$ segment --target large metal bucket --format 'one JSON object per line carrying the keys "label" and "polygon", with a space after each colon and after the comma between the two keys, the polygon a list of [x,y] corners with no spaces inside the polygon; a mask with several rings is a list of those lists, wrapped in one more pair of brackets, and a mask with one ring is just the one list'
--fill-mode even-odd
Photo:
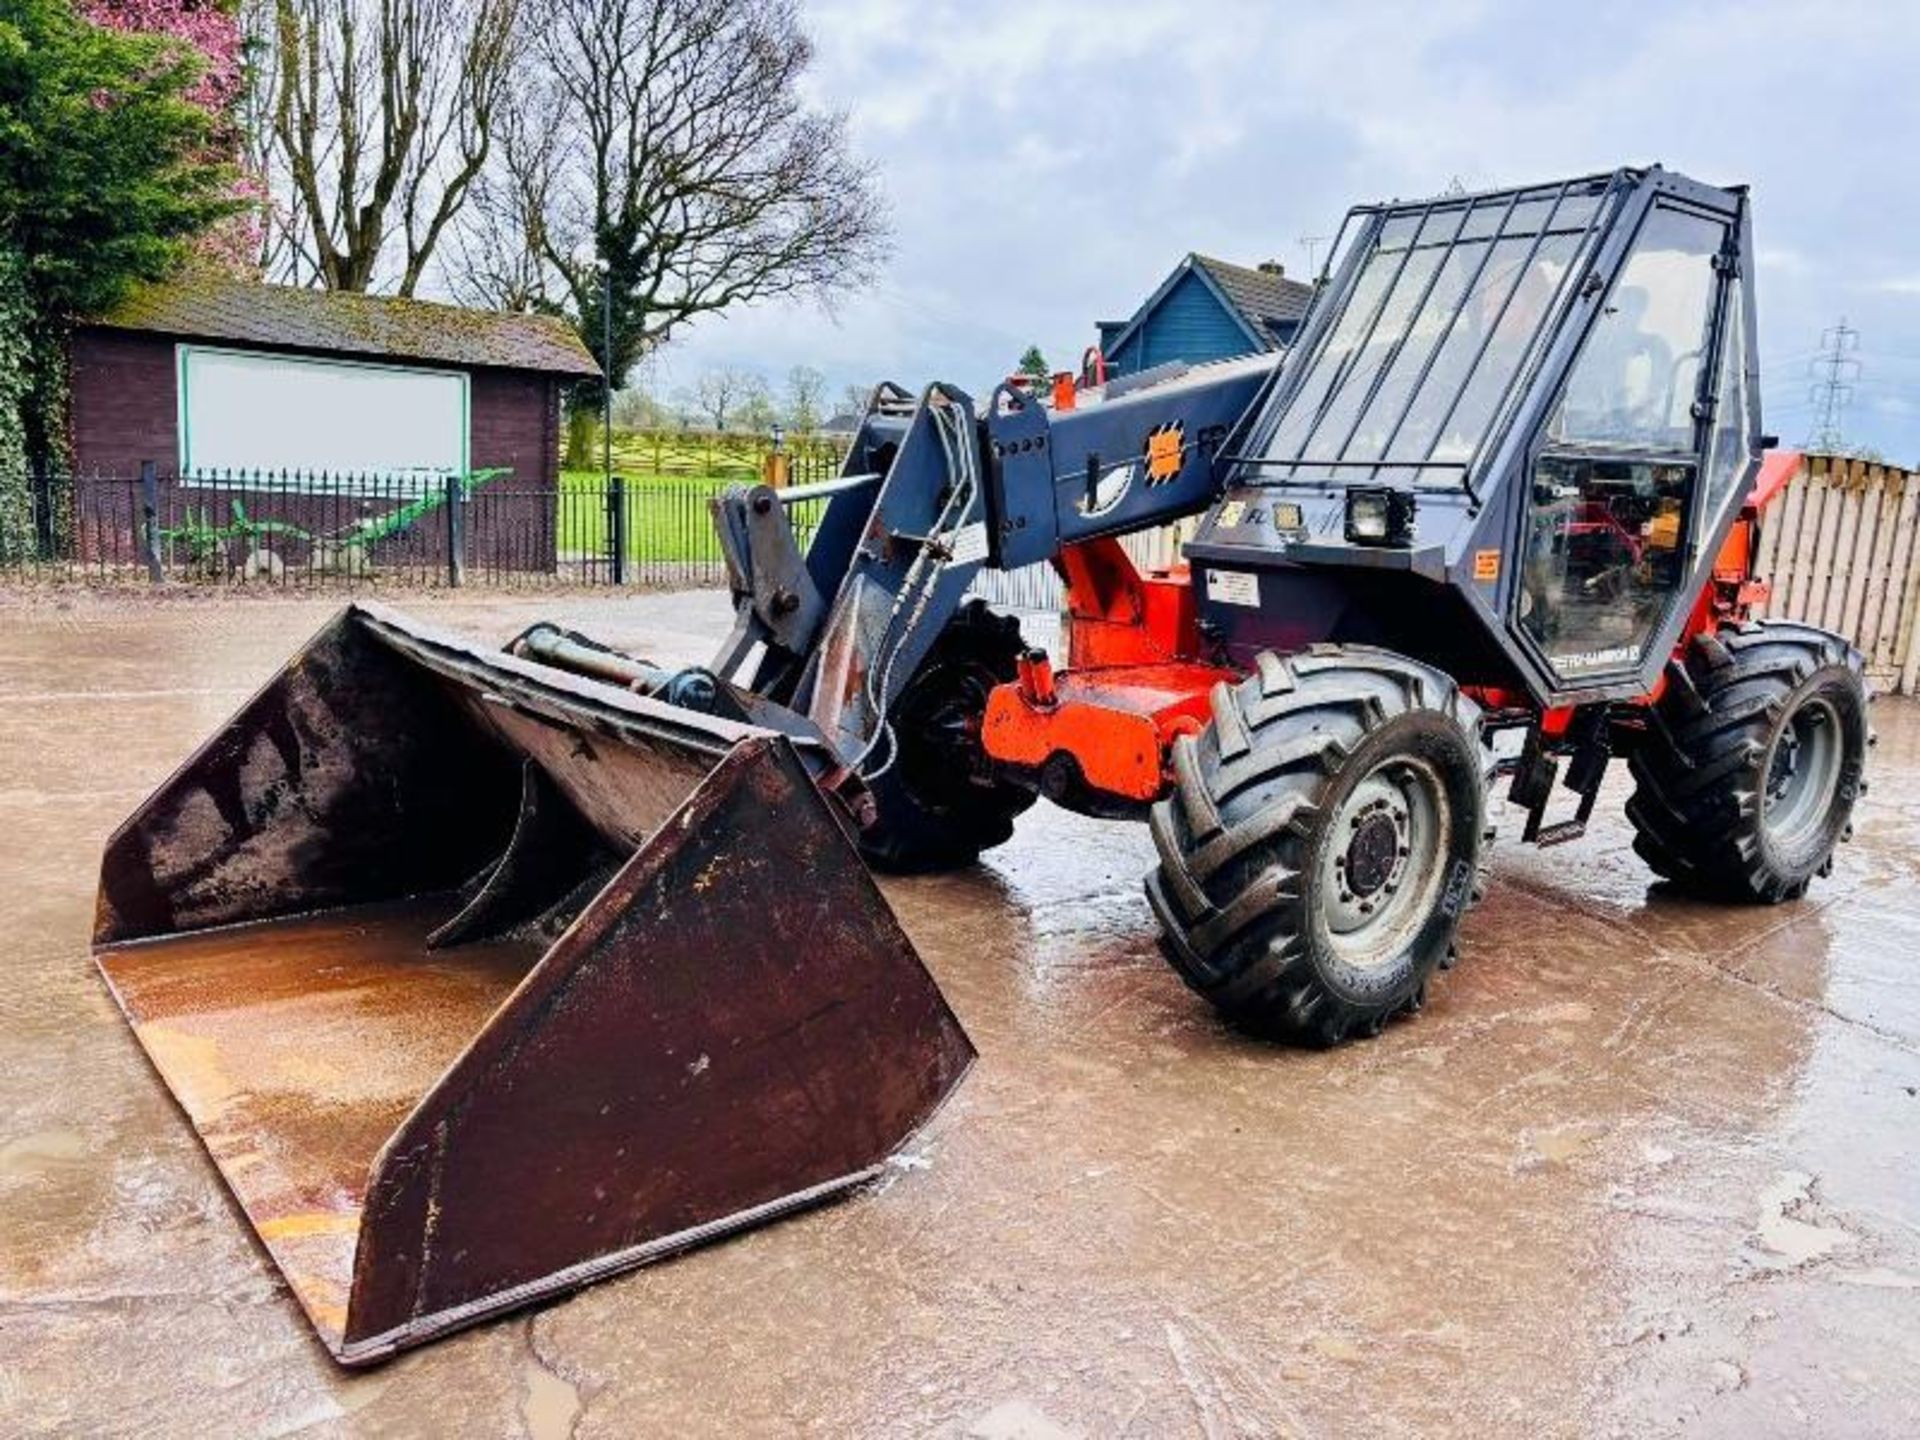
{"label": "large metal bucket", "polygon": [[454,1328],[813,1202],[869,1178],[960,1081],[974,1052],[788,737],[692,713],[427,628],[370,605],[340,614],[113,835],[104,860],[95,937],[97,961],[117,1000],[331,1353],[346,1364],[370,1362]]}

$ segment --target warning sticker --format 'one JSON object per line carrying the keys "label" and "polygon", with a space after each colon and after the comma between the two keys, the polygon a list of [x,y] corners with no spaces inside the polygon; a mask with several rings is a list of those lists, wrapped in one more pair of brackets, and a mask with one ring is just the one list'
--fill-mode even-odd
{"label": "warning sticker", "polygon": [[1246,502],[1234,500],[1222,505],[1218,514],[1217,525],[1223,528],[1233,528],[1241,525],[1245,522]]}
{"label": "warning sticker", "polygon": [[1253,573],[1207,569],[1205,573],[1208,597],[1220,603],[1256,608],[1260,606],[1259,577]]}
{"label": "warning sticker", "polygon": [[1500,553],[1498,549],[1489,548],[1476,551],[1473,562],[1473,577],[1476,581],[1487,582],[1497,580],[1500,570]]}
{"label": "warning sticker", "polygon": [[1181,421],[1176,420],[1155,427],[1149,434],[1146,444],[1146,471],[1149,484],[1158,484],[1173,479],[1180,471],[1184,462],[1184,427]]}
{"label": "warning sticker", "polygon": [[956,563],[974,563],[984,560],[988,553],[987,526],[982,522],[977,522],[961,528],[954,535],[950,545],[951,560]]}

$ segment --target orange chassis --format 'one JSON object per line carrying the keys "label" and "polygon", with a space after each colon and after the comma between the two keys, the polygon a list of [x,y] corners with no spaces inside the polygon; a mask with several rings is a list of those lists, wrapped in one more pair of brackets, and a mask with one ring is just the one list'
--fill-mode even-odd
{"label": "orange chassis", "polygon": [[[1166,793],[1172,782],[1170,750],[1177,735],[1199,733],[1210,717],[1210,693],[1215,683],[1240,681],[1242,671],[1204,660],[1190,573],[1184,564],[1141,574],[1116,539],[1102,538],[1066,546],[1054,562],[1065,583],[1065,668],[1056,672],[1044,651],[1030,651],[1020,660],[1018,677],[992,691],[982,722],[982,744],[996,764],[1032,777],[1048,796],[1100,812],[1142,807]],[[1674,648],[1677,656],[1698,636],[1743,619],[1768,596],[1768,585],[1753,576],[1761,517],[1801,463],[1797,452],[1775,450],[1766,456],[1751,492],[1721,547],[1711,579],[1698,597]],[[1528,694],[1494,687],[1470,687],[1467,691],[1487,709],[1510,713],[1536,709]],[[1538,729],[1550,739],[1565,735],[1576,709],[1565,705],[1537,711]],[[1647,706],[1658,699],[1666,683],[1663,674],[1648,693],[1628,703]]]}

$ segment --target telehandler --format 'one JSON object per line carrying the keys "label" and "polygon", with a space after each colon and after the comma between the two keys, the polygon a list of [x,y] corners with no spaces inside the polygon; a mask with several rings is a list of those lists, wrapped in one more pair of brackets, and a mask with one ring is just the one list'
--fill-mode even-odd
{"label": "telehandler", "polygon": [[[113,836],[104,863],[95,946],[110,986],[334,1355],[352,1364],[836,1192],[873,1175],[960,1080],[974,1053],[866,871],[958,867],[1003,840],[1038,795],[1092,815],[1146,817],[1160,856],[1146,892],[1179,975],[1239,1024],[1332,1045],[1419,1009],[1482,882],[1498,793],[1524,814],[1523,841],[1554,845],[1582,833],[1613,757],[1626,759],[1638,853],[1675,887],[1759,904],[1797,899],[1846,837],[1870,739],[1862,658],[1837,635],[1753,616],[1768,590],[1753,568],[1762,516],[1798,463],[1760,434],[1749,195],[1650,167],[1352,211],[1289,353],[1058,385],[1049,400],[1008,383],[979,404],[953,385],[877,389],[839,478],[808,488],[735,487],[713,507],[738,618],[710,666],[673,671],[544,624],[497,653],[367,604],[351,605]],[[1036,649],[970,593],[980,572],[1043,563],[1066,581],[1060,657]],[[1119,537],[1197,515],[1181,564],[1141,573]],[[802,545],[788,507],[818,499],[820,521]]]}

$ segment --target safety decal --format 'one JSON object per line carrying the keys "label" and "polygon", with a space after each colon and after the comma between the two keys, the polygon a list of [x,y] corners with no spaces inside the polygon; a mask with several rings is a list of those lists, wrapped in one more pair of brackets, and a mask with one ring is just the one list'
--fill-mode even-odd
{"label": "safety decal", "polygon": [[1500,550],[1493,548],[1479,550],[1475,552],[1473,564],[1473,579],[1480,582],[1490,582],[1497,579],[1500,571]]}
{"label": "safety decal", "polygon": [[1150,485],[1164,483],[1176,477],[1182,466],[1184,458],[1184,431],[1183,422],[1176,420],[1155,426],[1147,438],[1145,453],[1147,479]]}
{"label": "safety decal", "polygon": [[987,527],[982,521],[963,527],[954,534],[950,548],[951,560],[956,563],[976,563],[985,559],[988,554]]}

